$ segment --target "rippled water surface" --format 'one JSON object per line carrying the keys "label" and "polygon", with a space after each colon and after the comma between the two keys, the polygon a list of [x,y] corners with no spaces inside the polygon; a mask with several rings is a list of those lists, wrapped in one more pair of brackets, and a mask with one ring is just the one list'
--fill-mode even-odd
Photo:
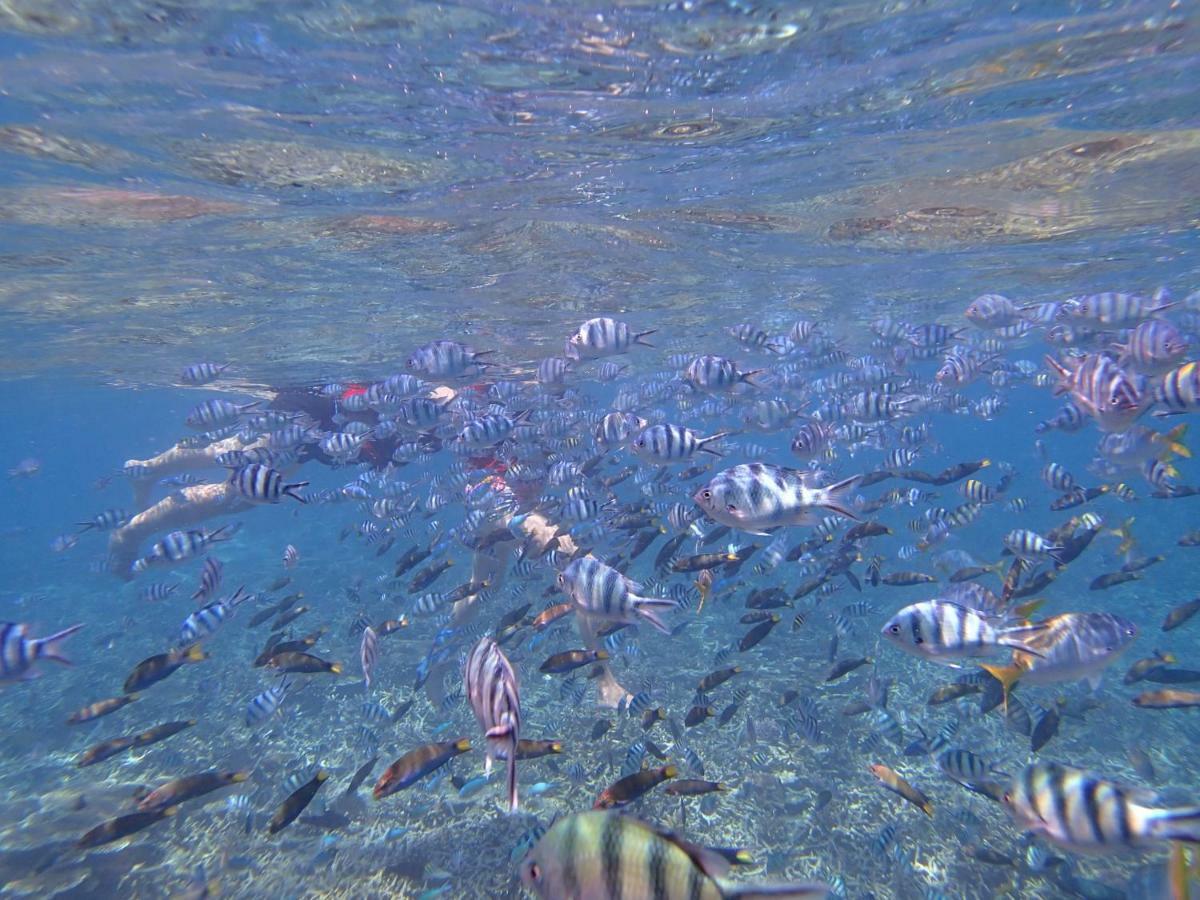
{"label": "rippled water surface", "polygon": [[[457,531],[487,470],[416,447],[395,484],[344,493],[362,467],[295,469],[332,503],[235,510],[244,529],[220,549],[227,587],[261,591],[285,575],[304,593],[324,654],[357,674],[359,619],[413,614],[414,626],[385,647],[378,698],[390,710],[416,698],[407,722],[363,726],[361,682],[311,681],[265,734],[243,728],[247,700],[271,682],[249,666],[266,634],[231,622],[210,659],[100,722],[67,728],[71,711],[115,693],[135,662],[174,643],[198,576],[197,564],[175,572],[175,599],[148,604],[94,530],[62,541],[104,508],[136,508],[122,468],[175,444],[189,410],[209,396],[248,401],[282,385],[364,384],[399,371],[416,346],[450,337],[492,354],[477,388],[528,375],[587,318],[610,315],[655,335],[614,380],[577,372],[579,391],[513,394],[508,413],[535,402],[544,453],[535,461],[557,504],[571,485],[550,467],[585,460],[595,423],[612,404],[710,432],[739,430],[718,466],[764,458],[790,466],[791,421],[746,435],[744,403],[774,395],[758,384],[721,405],[663,392],[671,358],[721,352],[781,378],[776,357],[735,344],[725,328],[744,321],[772,333],[811,319],[854,355],[877,352],[881,320],[963,326],[966,305],[990,291],[1029,305],[1112,290],[1178,300],[1178,324],[1195,338],[1200,278],[1200,20],[1192,3],[761,2],[746,0],[506,3],[0,0],[0,469],[0,615],[45,634],[82,620],[70,670],[43,663],[44,677],[0,692],[0,894],[67,897],[204,896],[203,874],[230,896],[520,896],[514,877],[530,829],[589,806],[643,730],[537,673],[541,657],[579,642],[561,629],[545,646],[517,651],[529,736],[561,736],[571,749],[562,759],[523,764],[523,784],[546,783],[519,818],[502,814],[498,784],[464,797],[448,778],[377,806],[366,791],[386,762],[425,740],[480,733],[465,703],[412,691],[414,669],[446,619],[419,619],[409,579],[389,580],[396,555],[419,543],[456,562],[441,590],[470,579],[471,542]],[[677,754],[693,747],[736,793],[702,804],[655,797],[634,810],[708,844],[747,846],[757,859],[743,881],[823,878],[846,897],[1161,897],[1162,853],[1072,861],[1074,881],[1022,867],[1029,844],[995,806],[942,778],[927,759],[904,770],[936,794],[933,820],[877,787],[865,766],[905,758],[840,709],[861,696],[865,678],[822,689],[828,638],[879,661],[910,740],[948,718],[925,708],[929,688],[956,675],[877,645],[878,626],[902,604],[935,595],[920,587],[859,592],[839,581],[841,593],[819,610],[797,602],[759,656],[735,722],[674,742],[663,724],[648,734]],[[1143,635],[1127,663],[1161,646],[1200,668],[1194,633],[1161,634],[1161,617],[1195,591],[1197,560],[1175,542],[1198,522],[1194,498],[1155,503],[1134,471],[1140,507],[1104,495],[1102,547],[1054,586],[1048,611],[1105,610],[1134,616]],[[1062,405],[1024,371],[998,411],[981,410],[985,378],[953,415],[935,416],[917,468],[991,457],[1030,507],[989,507],[981,530],[950,546],[992,564],[1009,528],[1051,529],[1065,518],[1038,473],[1052,456],[1091,485],[1096,432],[1047,435],[1050,458],[1034,452],[1034,426]],[[1121,687],[1064,728],[1052,758],[1132,778],[1125,751],[1135,740],[1153,751],[1159,782],[1178,803],[1200,797],[1195,712],[1144,713]],[[683,720],[697,680],[741,630],[741,594],[780,582],[790,594],[806,576],[745,570],[736,600],[704,610],[705,622],[669,640],[643,626],[617,671]],[[227,791],[130,841],[85,854],[72,843],[97,822],[127,812],[136,789],[208,767],[254,770],[247,808],[229,806]],[[852,563],[947,574],[963,566],[899,554],[922,536],[908,523],[926,507],[962,504],[953,486],[884,514],[893,532]],[[321,764],[334,776],[314,809],[336,818],[264,837],[287,777]],[[86,746],[163,721],[198,719],[192,732],[102,767],[75,767]],[[1133,515],[1141,553],[1169,555],[1139,582],[1092,594],[1089,581],[1131,559],[1112,530]],[[971,748],[1015,772],[1035,757],[994,719],[966,723]],[[657,502],[655,529],[701,482],[654,484],[638,475],[611,494],[621,507]],[[842,441],[827,470],[841,477],[878,468],[900,438]],[[502,594],[494,612],[557,600],[550,568]],[[179,385],[180,370],[203,359],[230,364],[217,385],[203,392]],[[806,734],[782,698],[795,689],[821,703],[820,735]],[[898,381],[927,400],[938,363],[899,361]],[[373,743],[382,761],[361,795],[333,803]],[[1047,348],[1039,338],[994,353],[1039,368]],[[376,534],[380,499],[423,502]],[[836,610],[863,598],[874,604],[858,628],[842,632]],[[811,414],[827,396],[791,380],[794,411]],[[585,531],[599,554],[625,557],[624,535]],[[962,852],[967,835],[1012,859],[989,864]],[[1047,710],[1059,688],[1021,688]],[[474,757],[450,769],[460,783],[480,770]],[[633,460],[621,451],[601,463],[608,477]],[[652,549],[628,574],[653,580]],[[279,560],[289,542],[302,562],[290,575]],[[1193,463],[1177,456],[1182,482],[1198,482]],[[603,716],[618,723],[606,738],[589,737]],[[899,851],[878,835],[897,823]]]}

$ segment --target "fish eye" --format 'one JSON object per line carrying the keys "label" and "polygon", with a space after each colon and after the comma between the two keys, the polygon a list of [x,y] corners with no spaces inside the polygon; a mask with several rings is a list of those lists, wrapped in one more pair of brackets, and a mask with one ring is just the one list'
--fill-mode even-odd
{"label": "fish eye", "polygon": [[889,629],[890,633],[896,635],[900,634],[900,626],[897,624],[893,624]]}
{"label": "fish eye", "polygon": [[1125,632],[1127,636],[1132,637],[1136,636],[1136,629],[1131,627],[1127,628]]}
{"label": "fish eye", "polygon": [[704,500],[711,500],[712,494],[710,490],[706,489],[700,494]]}
{"label": "fish eye", "polygon": [[541,868],[537,862],[530,862],[527,869],[529,877],[532,881],[537,882],[541,880],[542,872]]}

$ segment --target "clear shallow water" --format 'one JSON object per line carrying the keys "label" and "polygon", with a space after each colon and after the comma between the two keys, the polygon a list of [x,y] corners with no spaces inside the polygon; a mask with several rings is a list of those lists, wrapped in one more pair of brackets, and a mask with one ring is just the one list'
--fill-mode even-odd
{"label": "clear shallow water", "polygon": [[[752,367],[778,363],[739,347],[722,328],[746,320],[775,333],[801,317],[830,323],[852,354],[868,353],[875,318],[957,324],[971,298],[990,290],[1030,303],[1107,290],[1196,290],[1197,111],[1195,17],[1186,6],[851,4],[835,8],[728,4],[291,5],[49,4],[0,5],[0,334],[4,468],[37,457],[41,473],[0,483],[4,616],[46,633],[78,619],[89,626],[70,648],[77,667],[6,689],[0,700],[17,726],[1,746],[7,823],[3,862],[7,889],[80,896],[180,890],[200,863],[233,895],[421,893],[446,869],[457,897],[511,891],[512,848],[533,819],[500,819],[493,790],[461,802],[449,785],[359,811],[331,849],[313,829],[247,838],[221,796],[111,854],[57,858],[62,846],[105,817],[125,811],[133,787],[210,766],[260,766],[250,792],[263,827],[291,770],[321,761],[344,783],[356,763],[361,694],[318,685],[300,694],[289,718],[259,741],[241,729],[246,701],[269,682],[241,662],[260,651],[263,635],[230,622],[205,667],[184,671],[93,731],[60,724],[71,710],[114,692],[133,664],[170,643],[190,606],[195,564],[163,579],[186,584],[169,602],[146,606],[133,585],[88,569],[105,554],[101,535],[56,554],[50,542],[106,507],[132,505],[123,477],[97,492],[93,482],[178,440],[186,413],[202,399],[275,385],[383,378],[426,340],[454,336],[522,368],[553,353],[584,318],[611,314],[657,332],[657,349],[633,354],[626,384],[642,384],[676,352],[725,352]],[[676,802],[652,798],[637,810],[707,842],[750,846],[769,877],[843,877],[849,896],[993,896],[1015,873],[962,858],[954,844],[962,808],[985,821],[988,846],[1019,856],[1025,847],[1005,817],[940,777],[928,761],[906,770],[940,805],[932,823],[878,789],[865,773],[867,724],[838,714],[862,684],[818,689],[832,624],[823,616],[858,598],[847,585],[814,616],[816,635],[779,634],[759,648],[747,711],[759,727],[765,761],[740,739],[745,719],[686,742],[740,792],[682,823]],[[289,541],[303,552],[295,582],[330,633],[322,653],[354,667],[354,613],[380,620],[412,605],[405,581],[377,584],[399,551],[425,536],[423,519],[387,553],[341,532],[366,514],[351,504],[253,509],[222,552],[228,587],[266,588]],[[1096,505],[1111,526],[1133,514],[1140,549],[1169,556],[1138,582],[1091,594],[1089,579],[1119,566],[1109,537],[1051,588],[1049,610],[1106,609],[1130,614],[1144,631],[1128,662],[1161,646],[1188,664],[1189,631],[1159,634],[1160,617],[1194,591],[1195,561],[1174,540],[1194,524],[1194,500]],[[936,414],[923,469],[988,455],[1012,464],[1029,513],[988,512],[959,546],[990,563],[1009,527],[1052,528],[1032,426],[1058,408],[1047,390],[1020,383],[1003,392],[1009,404],[993,421]],[[1134,710],[1111,673],[1101,706],[1051,744],[1052,758],[1129,777],[1124,745],[1138,738],[1153,747],[1161,785],[1195,799],[1194,716]],[[590,742],[591,698],[567,714],[557,686],[535,674],[540,648],[521,667],[530,733],[560,730],[593,777],[581,788],[544,762],[528,766],[558,789],[529,802],[539,822],[590,804],[641,729],[625,716],[615,738]],[[735,625],[749,574],[736,597],[674,640],[643,632],[621,681],[650,684],[677,719]],[[843,650],[877,654],[905,723],[941,724],[923,700],[936,670],[874,644],[879,623],[924,588],[880,589]],[[72,759],[90,743],[169,719],[195,717],[202,724],[131,763],[76,770]],[[413,670],[437,628],[423,621],[385,647],[383,701],[393,707],[410,697]],[[465,704],[444,715],[422,698],[409,719],[382,737],[381,766],[443,723],[476,734]],[[783,736],[776,697],[790,687],[812,694],[823,708],[819,740]],[[990,719],[963,742],[1015,768],[1026,762],[1028,746]],[[897,559],[916,509],[885,514],[896,534],[870,547],[894,568],[934,571],[931,561]],[[1048,436],[1053,458],[1084,479],[1098,433]],[[651,401],[702,431],[740,424],[740,411]],[[179,389],[178,370],[204,358],[233,364],[217,390]],[[1083,874],[1123,885],[1132,866],[1160,860],[1150,855],[1079,862]],[[759,445],[787,465],[789,430],[731,441],[730,465]],[[880,466],[881,451],[842,449],[833,471],[848,475]],[[605,410],[614,395],[589,373],[578,378],[583,410]],[[357,471],[300,468],[314,491],[344,485]],[[871,852],[877,833],[898,821],[904,861]],[[1004,355],[1038,362],[1046,347],[1036,335]],[[1049,879],[1028,878],[1017,890],[1058,897]],[[467,579],[469,551],[457,546],[451,585]],[[445,453],[410,476],[412,482],[449,469]],[[435,521],[456,524],[462,508],[451,504]],[[913,368],[929,385],[937,362]],[[836,802],[810,809],[822,787]],[[384,840],[394,823],[413,834]]]}

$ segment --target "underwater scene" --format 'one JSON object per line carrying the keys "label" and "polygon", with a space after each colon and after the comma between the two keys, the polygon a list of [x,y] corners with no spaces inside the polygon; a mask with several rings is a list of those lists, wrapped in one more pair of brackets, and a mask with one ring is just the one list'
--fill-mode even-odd
{"label": "underwater scene", "polygon": [[18,898],[728,898],[1197,900],[1200,892],[1200,14],[1187,2],[632,0],[291,0],[0,0],[0,713],[0,896]]}

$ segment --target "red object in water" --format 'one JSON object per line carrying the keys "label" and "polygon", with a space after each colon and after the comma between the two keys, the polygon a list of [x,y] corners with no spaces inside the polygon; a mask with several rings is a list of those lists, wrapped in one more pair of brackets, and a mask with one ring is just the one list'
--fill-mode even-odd
{"label": "red object in water", "polygon": [[366,393],[366,387],[361,384],[349,384],[338,398],[343,400],[353,396],[361,395]]}
{"label": "red object in water", "polygon": [[499,475],[504,474],[508,469],[508,464],[491,455],[468,458],[469,462],[473,467]]}

